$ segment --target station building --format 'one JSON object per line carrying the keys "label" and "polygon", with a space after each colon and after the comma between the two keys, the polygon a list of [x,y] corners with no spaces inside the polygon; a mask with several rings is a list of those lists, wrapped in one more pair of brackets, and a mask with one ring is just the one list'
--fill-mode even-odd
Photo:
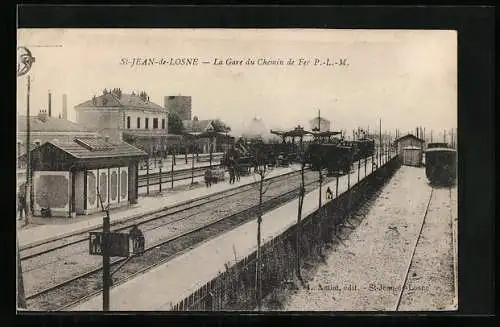
{"label": "station building", "polygon": [[48,141],[31,151],[31,166],[33,179],[32,183],[33,211],[35,216],[43,216],[50,212],[49,216],[71,217],[88,214],[102,210],[102,206],[112,208],[125,206],[137,203],[138,193],[138,162],[148,156],[145,152],[123,141],[112,141],[108,138],[98,137],[78,137],[71,141],[57,142]]}
{"label": "station building", "polygon": [[124,140],[129,143],[142,149],[150,154],[166,148],[170,136],[168,133],[168,110],[150,100],[146,92],[126,94],[117,88],[109,91],[104,89],[102,94],[78,105],[74,107],[77,117],[77,122],[87,128],[111,139],[116,142],[120,142]]}

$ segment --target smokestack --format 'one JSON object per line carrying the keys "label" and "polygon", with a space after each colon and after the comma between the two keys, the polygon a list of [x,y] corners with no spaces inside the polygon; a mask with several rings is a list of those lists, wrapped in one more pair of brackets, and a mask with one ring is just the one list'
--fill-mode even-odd
{"label": "smokestack", "polygon": [[48,115],[49,117],[53,116],[51,114],[51,93],[49,90],[48,97]]}
{"label": "smokestack", "polygon": [[67,96],[68,95],[64,94],[62,96],[62,118],[66,120],[68,119],[67,116]]}

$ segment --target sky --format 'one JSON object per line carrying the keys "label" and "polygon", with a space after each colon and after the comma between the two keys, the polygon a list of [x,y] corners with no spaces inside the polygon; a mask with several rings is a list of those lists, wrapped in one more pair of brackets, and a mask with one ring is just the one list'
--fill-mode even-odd
{"label": "sky", "polygon": [[[163,106],[163,97],[170,95],[192,95],[192,113],[202,119],[219,118],[231,126],[235,133],[241,132],[253,117],[261,118],[268,129],[289,129],[299,124],[308,127],[308,121],[321,112],[321,116],[330,120],[334,130],[351,130],[358,127],[376,129],[381,118],[383,130],[414,131],[418,125],[430,130],[441,131],[457,127],[457,35],[455,31],[435,30],[340,30],[314,29],[46,29],[19,29],[17,37],[18,45],[28,47],[36,59],[29,73],[31,79],[30,114],[36,114],[41,109],[47,109],[49,89],[52,94],[52,113],[58,117],[62,107],[62,94],[68,94],[68,119],[76,121],[74,106],[102,93],[102,89],[121,88],[123,93],[145,90],[150,96],[150,100]],[[151,58],[157,60],[175,58],[195,58],[211,63],[194,66],[177,66],[163,65],[135,66],[120,64],[126,57],[130,62],[134,58]],[[26,114],[27,75],[17,78],[17,112],[22,115]],[[268,60],[282,59],[285,65],[257,65],[260,58]],[[348,65],[313,65],[315,59],[324,64],[328,58],[330,63],[345,59]],[[243,61],[243,65],[226,65],[226,59]],[[300,57],[311,62],[306,66],[297,64]],[[244,65],[248,58],[254,60],[255,65]],[[221,60],[224,65],[212,65],[215,59]],[[294,65],[286,65],[288,59],[295,59]]]}

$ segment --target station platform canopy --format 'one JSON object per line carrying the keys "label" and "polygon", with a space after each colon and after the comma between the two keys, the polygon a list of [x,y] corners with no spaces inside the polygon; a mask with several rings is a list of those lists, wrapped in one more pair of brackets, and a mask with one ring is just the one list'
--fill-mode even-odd
{"label": "station platform canopy", "polygon": [[305,130],[304,129],[304,128],[299,125],[300,126],[298,126],[291,130],[285,131],[281,131],[271,130],[270,132],[283,138],[288,137],[302,137],[306,135],[310,135],[313,133],[312,132]]}

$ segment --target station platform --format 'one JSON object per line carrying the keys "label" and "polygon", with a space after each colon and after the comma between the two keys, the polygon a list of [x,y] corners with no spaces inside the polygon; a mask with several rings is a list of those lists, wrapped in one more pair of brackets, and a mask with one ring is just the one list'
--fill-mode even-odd
{"label": "station platform", "polygon": [[[165,192],[155,194],[155,196],[143,197],[139,197],[138,204],[130,206],[126,208],[118,208],[114,210],[110,210],[110,219],[111,223],[118,221],[132,219],[132,218],[153,212],[191,200],[227,190],[252,183],[256,181],[257,177],[251,175],[247,176],[241,176],[240,181],[230,185],[227,177],[225,182],[214,184],[208,189],[203,185],[199,185],[194,188],[182,191],[172,191],[165,187]],[[19,245],[21,249],[25,247],[49,241],[55,239],[90,230],[102,225],[104,213],[99,212],[91,215],[79,216],[75,218],[35,218],[38,222],[42,221],[44,225],[37,225],[24,227],[18,229],[18,235]],[[268,178],[300,170],[300,165],[292,165],[288,167],[275,168],[269,172]],[[194,179],[201,183],[202,178]]]}
{"label": "station platform", "polygon": [[[110,311],[168,311],[172,306],[186,297],[225,270],[225,264],[238,261],[256,250],[256,239],[257,223],[255,219],[215,238],[209,240],[152,269],[145,273],[114,287],[110,291]],[[290,227],[296,224],[297,217],[298,199],[295,199],[263,215],[263,219],[261,227],[262,234],[262,244],[264,244]],[[322,202],[325,206],[326,190],[328,186],[335,191],[336,181],[323,184],[323,194],[319,194],[319,189],[314,190],[305,195],[303,206],[302,217],[306,217],[318,209],[318,198],[322,195]],[[102,295],[98,295],[72,308],[68,308],[69,311],[102,311]],[[339,177],[339,195],[346,191],[348,187],[348,175]],[[350,175],[351,187],[357,182],[358,171],[355,169]],[[364,166],[360,171],[360,181],[365,177]],[[371,166],[368,166],[366,177],[371,173]]]}
{"label": "station platform", "polygon": [[[188,155],[188,163],[186,164],[184,156],[176,156],[176,162],[174,166],[174,171],[190,169],[192,168],[192,160],[191,155]],[[198,161],[195,159],[194,168],[204,167],[210,167],[209,157],[204,153],[203,158],[200,154]],[[162,172],[170,171],[172,167],[172,159],[170,155],[168,158],[162,161]],[[222,153],[214,153],[212,160],[212,166],[219,165],[221,159],[223,155]],[[154,164],[154,159],[150,159],[151,163],[150,165],[149,173],[158,173],[160,168]],[[139,168],[139,176],[146,175],[148,169],[143,169]]]}

